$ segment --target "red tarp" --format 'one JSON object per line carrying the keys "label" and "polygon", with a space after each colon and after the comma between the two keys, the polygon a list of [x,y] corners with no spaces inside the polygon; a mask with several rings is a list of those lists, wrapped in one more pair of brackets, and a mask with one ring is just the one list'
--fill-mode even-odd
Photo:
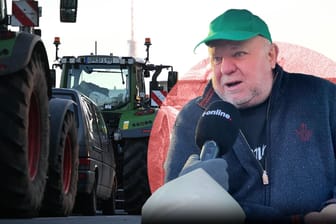
{"label": "red tarp", "polygon": [[[153,192],[163,184],[164,178],[164,164],[170,140],[171,131],[178,113],[185,103],[191,99],[202,94],[204,87],[210,78],[211,74],[209,64],[209,60],[206,58],[190,69],[190,71],[183,75],[171,91],[170,91],[162,105],[154,121],[149,142],[148,151],[148,174],[151,190]],[[279,47],[278,63],[286,70],[290,72],[298,72],[312,74],[329,79],[336,82],[336,62],[312,50],[300,46],[287,43],[275,42]]]}

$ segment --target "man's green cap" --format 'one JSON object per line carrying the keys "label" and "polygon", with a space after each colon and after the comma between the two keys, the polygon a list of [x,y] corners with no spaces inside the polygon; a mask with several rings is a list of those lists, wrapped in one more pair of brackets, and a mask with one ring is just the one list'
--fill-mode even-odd
{"label": "man's green cap", "polygon": [[241,41],[249,39],[258,35],[262,36],[272,42],[271,35],[268,28],[267,24],[260,18],[249,11],[244,9],[230,9],[225,12],[216,18],[210,23],[208,36],[195,46],[194,50],[203,43],[207,44],[213,40],[226,40]]}

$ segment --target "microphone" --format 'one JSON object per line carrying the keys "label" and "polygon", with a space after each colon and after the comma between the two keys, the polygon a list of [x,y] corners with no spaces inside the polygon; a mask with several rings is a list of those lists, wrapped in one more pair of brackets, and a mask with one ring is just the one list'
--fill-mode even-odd
{"label": "microphone", "polygon": [[227,169],[228,165],[226,160],[217,157],[227,152],[232,146],[238,134],[240,123],[240,113],[233,105],[222,101],[216,101],[210,105],[204,112],[198,122],[196,128],[195,140],[197,145],[202,149],[200,156],[196,154],[192,154],[188,159],[181,171],[178,177],[166,183],[154,192],[145,203],[142,208],[142,220],[141,224],[152,224],[191,223],[195,224],[214,223],[245,223],[246,216],[239,204],[228,192],[229,186]]}
{"label": "microphone", "polygon": [[236,107],[230,103],[223,101],[215,101],[206,108],[198,122],[196,128],[195,140],[197,145],[201,148],[200,160],[203,161],[216,158],[228,152],[231,148],[238,135],[241,120],[240,113]]}

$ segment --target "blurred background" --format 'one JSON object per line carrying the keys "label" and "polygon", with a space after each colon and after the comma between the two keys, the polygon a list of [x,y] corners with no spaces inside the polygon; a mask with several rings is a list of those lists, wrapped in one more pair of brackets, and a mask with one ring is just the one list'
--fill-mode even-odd
{"label": "blurred background", "polygon": [[152,45],[150,49],[150,62],[157,64],[166,64],[173,65],[175,70],[179,71],[179,76],[183,76],[189,69],[207,56],[206,46],[200,46],[194,54],[193,50],[196,44],[207,35],[209,22],[217,16],[229,8],[247,8],[265,20],[269,27],[273,40],[298,45],[314,50],[336,62],[336,53],[335,45],[336,37],[336,14],[333,0],[318,1],[314,0],[284,0],[280,1],[260,0],[195,0],[191,1],[181,0],[99,0],[92,1],[86,0],[78,0],[78,6],[77,23],[59,23],[59,0],[39,0],[39,6],[42,6],[42,16],[40,20],[40,27],[42,31],[42,38],[48,50],[50,65],[55,59],[55,47],[53,43],[55,36],[60,37],[59,56],[89,54],[89,53],[108,54],[112,53],[119,56],[130,56],[130,41],[135,44],[133,50],[134,56],[142,58],[146,57],[144,42],[146,37],[151,37]]}

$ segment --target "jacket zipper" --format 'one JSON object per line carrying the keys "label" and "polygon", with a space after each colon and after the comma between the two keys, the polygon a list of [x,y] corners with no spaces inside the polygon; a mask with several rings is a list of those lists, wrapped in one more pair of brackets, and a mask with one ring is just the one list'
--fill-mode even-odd
{"label": "jacket zipper", "polygon": [[[239,130],[239,131],[243,138],[246,144],[248,145],[249,149],[250,152],[253,157],[256,161],[259,167],[262,172],[261,176],[263,184],[266,185],[270,184],[269,183],[269,180],[268,175],[266,169],[265,170],[259,160],[258,161],[256,157],[255,159],[255,155],[252,153],[252,149],[247,140],[245,136],[241,130]],[[265,159],[265,165],[267,161],[266,160],[266,156]]]}
{"label": "jacket zipper", "polygon": [[[264,185],[268,185],[269,183],[269,177],[267,172],[268,166],[267,155],[267,151],[265,155],[264,154],[265,160],[265,166],[263,167],[261,163],[254,157],[258,163],[262,170],[262,181]],[[268,103],[266,111],[266,139],[268,147],[268,151],[269,150],[271,145],[269,141],[269,124],[270,112],[270,108],[272,96],[272,93],[269,97]],[[252,154],[252,150],[246,138],[242,132],[241,132],[245,140],[245,141],[249,147]],[[273,85],[276,81],[278,76],[278,73],[275,73],[274,78],[274,80]]]}
{"label": "jacket zipper", "polygon": [[[264,156],[265,158],[265,165],[263,169],[262,179],[264,185],[268,185],[269,183],[269,177],[267,172],[268,168],[267,151],[269,151],[271,147],[271,144],[269,140],[270,138],[270,121],[269,123],[270,115],[270,111],[272,96],[272,91],[269,97],[268,103],[266,111],[266,141],[268,149],[265,154]],[[273,86],[277,79],[278,77],[278,73],[275,73],[274,78]],[[259,163],[261,167],[263,167],[262,166],[258,160],[257,160]],[[246,138],[245,141],[247,141]],[[249,147],[251,148],[250,145]],[[273,87],[272,88],[273,91]]]}

